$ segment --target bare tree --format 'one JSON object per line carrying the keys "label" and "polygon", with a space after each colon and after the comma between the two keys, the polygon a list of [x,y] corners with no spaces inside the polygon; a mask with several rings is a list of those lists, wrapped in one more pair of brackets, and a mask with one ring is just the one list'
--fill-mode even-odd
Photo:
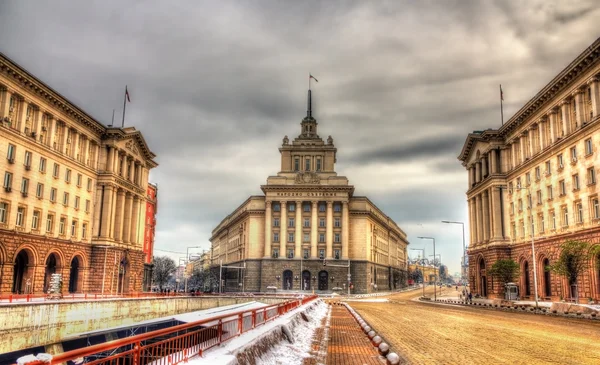
{"label": "bare tree", "polygon": [[153,259],[154,266],[153,271],[153,282],[158,285],[160,290],[162,290],[164,285],[168,282],[170,277],[176,270],[176,264],[174,260],[166,256],[154,256]]}

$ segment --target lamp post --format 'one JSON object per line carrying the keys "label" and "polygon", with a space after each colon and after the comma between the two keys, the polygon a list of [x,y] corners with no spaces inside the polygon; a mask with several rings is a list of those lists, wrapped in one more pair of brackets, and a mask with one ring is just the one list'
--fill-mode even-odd
{"label": "lamp post", "polygon": [[466,279],[467,268],[466,265],[466,254],[465,237],[465,233],[464,222],[452,221],[445,221],[445,220],[441,222],[443,223],[450,224],[458,224],[462,225],[462,231],[463,251],[463,256],[461,266],[461,278],[464,282]]}
{"label": "lamp post", "polygon": [[[201,246],[190,246],[192,247],[187,247],[186,252],[186,267],[187,269],[187,264],[190,262],[189,257],[190,257],[189,253],[189,249],[197,248],[201,248]],[[185,281],[184,288],[184,292],[188,293],[187,292],[188,276],[188,275],[184,273],[184,283]]]}
{"label": "lamp post", "polygon": [[[529,196],[528,201],[530,211],[531,227],[531,242],[532,256],[533,266],[534,288],[534,293],[536,306],[536,310],[539,307],[538,298],[537,270],[535,251],[534,240],[534,216],[532,204],[532,197],[530,189],[527,187],[517,187],[513,189],[522,190],[526,190]],[[506,186],[499,186],[498,189],[503,190],[501,189],[506,189]]]}
{"label": "lamp post", "polygon": [[[442,259],[442,255],[441,254],[437,254],[435,255],[429,255],[429,257],[433,257],[434,258],[433,263],[434,269],[434,273],[436,272],[435,263],[435,258],[438,257],[439,257],[438,267],[437,269],[437,273],[440,277],[440,285],[443,286],[441,274]],[[440,287],[440,289],[440,294],[442,291]],[[436,289],[433,290],[437,290],[437,286],[436,285]]]}
{"label": "lamp post", "polygon": [[[435,275],[435,266],[434,269],[434,301],[437,300],[437,293],[436,289],[437,285],[437,275]],[[422,239],[428,239],[433,241],[433,246],[434,256],[436,255],[435,252],[435,238],[431,237],[426,237],[420,236],[417,238]]]}
{"label": "lamp post", "polygon": [[[424,263],[422,266],[422,273],[421,271],[422,277],[422,283],[423,293],[423,297],[425,296],[425,292],[424,271]],[[425,254],[425,250],[424,249],[420,249],[412,248],[409,250],[422,251],[423,253],[423,258]]]}

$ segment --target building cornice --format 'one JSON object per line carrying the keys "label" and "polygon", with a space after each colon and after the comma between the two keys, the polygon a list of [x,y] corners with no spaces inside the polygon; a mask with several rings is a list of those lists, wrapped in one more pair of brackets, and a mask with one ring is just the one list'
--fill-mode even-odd
{"label": "building cornice", "polygon": [[527,121],[530,116],[539,110],[551,101],[568,87],[586,71],[600,60],[600,37],[593,44],[588,47],[573,61],[555,77],[541,90],[507,121],[503,126],[499,128],[499,132],[502,137],[506,137],[510,133]]}
{"label": "building cornice", "polygon": [[21,84],[24,88],[36,94],[58,109],[60,109],[72,118],[88,127],[99,135],[101,135],[106,131],[106,127],[67,99],[59,93],[37,78],[0,52],[0,72],[5,73],[11,77],[17,82]]}

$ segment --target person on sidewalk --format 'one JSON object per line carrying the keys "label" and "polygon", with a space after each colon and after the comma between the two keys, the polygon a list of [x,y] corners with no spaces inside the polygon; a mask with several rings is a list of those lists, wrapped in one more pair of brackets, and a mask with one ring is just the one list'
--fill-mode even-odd
{"label": "person on sidewalk", "polygon": [[468,300],[471,305],[472,303],[472,294],[470,291],[468,295]]}

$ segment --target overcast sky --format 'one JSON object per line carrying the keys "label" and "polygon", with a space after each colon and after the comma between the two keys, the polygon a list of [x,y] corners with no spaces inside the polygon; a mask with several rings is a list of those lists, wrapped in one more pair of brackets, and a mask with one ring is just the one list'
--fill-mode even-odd
{"label": "overcast sky", "polygon": [[468,221],[466,200],[467,174],[457,159],[469,131],[500,127],[499,84],[504,85],[505,121],[600,35],[597,26],[600,13],[596,1],[389,1],[383,2],[317,1],[54,1],[0,0],[0,50],[105,125],[110,124],[113,110],[121,120],[124,86],[128,84],[132,103],[128,105],[126,124],[142,131],[160,166],[152,171],[150,180],[159,184],[159,203],[155,254],[186,251],[186,247],[199,245],[208,249],[211,230],[251,194],[262,194],[259,186],[280,169],[278,148],[284,135],[295,137],[300,133],[299,123],[305,114],[307,79],[309,71],[320,80],[313,88],[314,112],[321,137],[333,136],[338,152],[337,173],[348,177],[357,195],[366,195],[408,233],[411,248],[426,248],[427,256],[433,253],[431,242],[418,240],[417,236],[435,236],[438,252],[452,273],[459,271],[463,240],[460,226],[441,224],[441,220]]}

